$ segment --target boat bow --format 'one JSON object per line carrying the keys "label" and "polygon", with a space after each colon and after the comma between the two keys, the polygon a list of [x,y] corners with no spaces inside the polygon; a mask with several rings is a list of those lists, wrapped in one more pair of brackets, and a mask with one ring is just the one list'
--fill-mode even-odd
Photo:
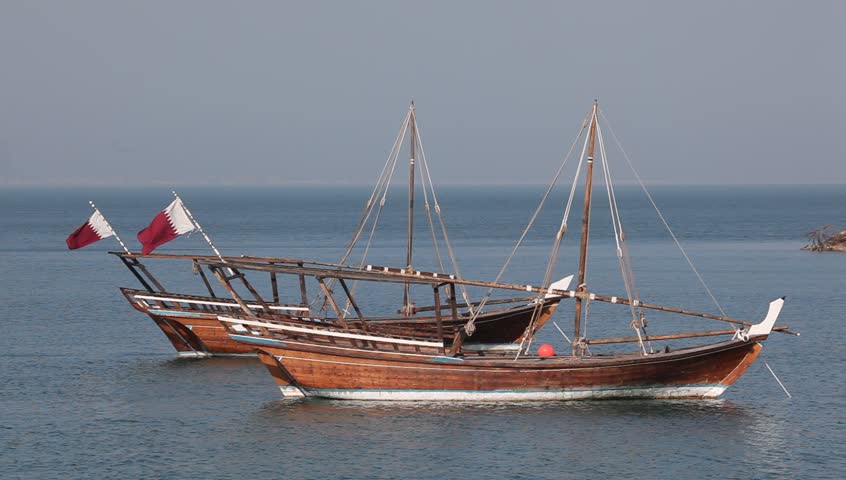
{"label": "boat bow", "polygon": [[756,324],[749,326],[747,330],[743,331],[742,338],[747,339],[755,337],[762,337],[766,338],[772,331],[775,323],[785,302],[785,296],[770,302],[767,314],[764,319],[764,320]]}

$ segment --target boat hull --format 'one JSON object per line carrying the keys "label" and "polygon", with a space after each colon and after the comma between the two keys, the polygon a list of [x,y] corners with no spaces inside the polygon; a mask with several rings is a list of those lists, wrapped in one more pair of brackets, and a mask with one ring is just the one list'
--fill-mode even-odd
{"label": "boat hull", "polygon": [[[203,358],[213,356],[255,356],[255,348],[233,341],[217,318],[221,311],[236,313],[239,309],[208,305],[204,309],[202,304],[191,310],[154,307],[151,303],[135,296],[150,295],[150,292],[121,288],[122,292],[133,308],[149,316],[161,330],[177,352],[180,357]],[[206,302],[220,301],[211,298],[176,295],[169,293],[165,296],[178,300],[197,299]],[[215,307],[219,311],[211,311]],[[175,306],[178,302],[172,302]]]}
{"label": "boat hull", "polygon": [[745,372],[758,356],[762,346],[757,342],[736,340],[708,346],[646,356],[632,355],[575,358],[571,357],[506,359],[459,359],[448,357],[394,354],[348,349],[333,351],[329,348],[298,344],[261,347],[263,362],[285,395],[295,387],[302,395],[336,399],[363,400],[499,401],[533,401],[620,398],[717,398]]}
{"label": "boat hull", "polygon": [[188,316],[182,313],[168,313],[161,315],[147,312],[148,315],[162,331],[181,357],[189,357],[202,358],[212,356],[255,356],[255,350],[247,345],[232,341],[225,329],[217,319],[216,315],[200,314],[193,316]]}
{"label": "boat hull", "polygon": [[[128,301],[135,309],[148,315],[163,332],[180,356],[193,357],[255,355],[255,347],[233,340],[218,319],[220,315],[242,313],[239,306],[221,306],[221,299],[166,293],[160,294],[170,300],[169,305],[178,306],[180,301],[194,302],[183,306],[192,308],[164,308],[143,300],[151,295],[148,291],[121,289]],[[519,307],[495,311],[480,315],[476,322],[476,333],[467,339],[468,349],[485,349],[487,345],[507,345],[519,342],[534,314],[535,306],[525,305]],[[433,318],[424,317],[415,319],[375,319],[368,324],[371,331],[396,335],[436,337],[437,328]],[[541,328],[556,310],[560,299],[546,301],[535,321],[536,329]],[[467,318],[449,319],[443,320],[444,335],[448,338],[465,325]],[[285,315],[275,315],[286,322],[314,325],[316,321]]]}

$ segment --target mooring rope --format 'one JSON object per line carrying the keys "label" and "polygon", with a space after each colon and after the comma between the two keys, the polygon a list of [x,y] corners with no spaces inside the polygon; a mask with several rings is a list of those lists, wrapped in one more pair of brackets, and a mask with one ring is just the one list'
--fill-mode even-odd
{"label": "mooring rope", "polygon": [[787,395],[790,399],[792,396],[770,366],[767,362],[764,362],[765,366],[776,380],[783,390]]}

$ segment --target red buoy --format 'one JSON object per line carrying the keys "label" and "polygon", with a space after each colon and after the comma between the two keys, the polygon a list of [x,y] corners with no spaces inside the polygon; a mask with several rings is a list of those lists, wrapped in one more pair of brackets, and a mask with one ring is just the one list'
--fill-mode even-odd
{"label": "red buoy", "polygon": [[538,351],[538,355],[542,357],[550,357],[555,356],[555,352],[552,346],[548,344],[544,344],[539,347]]}

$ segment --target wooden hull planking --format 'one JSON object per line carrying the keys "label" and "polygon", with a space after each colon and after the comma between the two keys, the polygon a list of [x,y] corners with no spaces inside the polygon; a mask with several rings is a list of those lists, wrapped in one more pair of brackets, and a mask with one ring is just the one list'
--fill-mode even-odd
{"label": "wooden hull planking", "polygon": [[518,360],[475,358],[464,359],[429,355],[395,354],[353,349],[335,349],[300,343],[280,342],[279,346],[261,345],[263,361],[285,395],[295,389],[298,395],[340,399],[373,400],[494,401],[528,401],[618,398],[716,398],[738,379],[756,359],[762,347],[757,341],[732,340],[708,346],[643,356],[637,354],[589,357],[525,357]]}
{"label": "wooden hull planking", "polygon": [[[233,341],[217,318],[219,313],[200,308],[193,310],[154,308],[148,303],[135,298],[135,294],[150,294],[146,292],[127,289],[121,289],[123,294],[135,309],[148,315],[162,331],[181,357],[194,357],[201,358],[216,355],[226,356],[231,355],[255,355],[255,348]],[[234,313],[239,310],[223,307],[217,307],[222,310]],[[180,299],[195,298],[186,296],[175,296]]]}
{"label": "wooden hull planking", "polygon": [[255,355],[255,350],[246,345],[240,344],[232,340],[215,316],[208,316],[160,315],[149,313],[148,314],[160,328],[177,351],[179,356],[188,357],[207,357],[215,355],[226,356]]}
{"label": "wooden hull planking", "polygon": [[[223,302],[219,299],[167,293],[163,295],[174,300],[168,303],[175,308],[163,308],[151,305],[135,296],[150,296],[149,292],[129,289],[120,289],[134,308],[150,316],[172,344],[180,356],[197,357],[243,355],[255,355],[255,348],[230,338],[217,316],[224,314],[242,314],[238,305],[227,306],[215,305]],[[479,317],[476,322],[476,332],[468,340],[468,349],[484,349],[486,345],[501,345],[501,349],[520,341],[533,316],[534,306],[525,306],[493,311]],[[435,337],[437,330],[433,317],[421,317],[414,319],[375,319],[368,325],[371,331],[394,335]],[[535,323],[537,329],[541,328],[556,310],[559,298],[546,302]],[[467,322],[466,316],[455,319],[447,318],[443,320],[444,333],[449,339]],[[275,313],[276,318],[286,322],[314,325],[316,321]],[[178,302],[188,300],[196,303],[186,304],[190,309],[184,308]]]}

